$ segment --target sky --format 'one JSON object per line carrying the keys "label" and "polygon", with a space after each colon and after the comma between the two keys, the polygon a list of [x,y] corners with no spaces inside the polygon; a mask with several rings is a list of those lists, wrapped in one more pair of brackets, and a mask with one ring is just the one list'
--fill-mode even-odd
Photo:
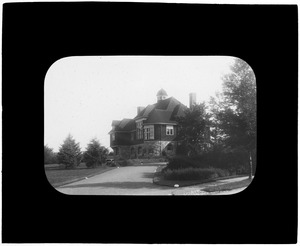
{"label": "sky", "polygon": [[44,91],[45,101],[44,105],[45,119],[45,145],[57,151],[69,133],[80,145],[83,152],[91,139],[97,138],[103,146],[109,147],[109,133],[112,120],[120,120],[124,118],[135,118],[137,111],[137,107],[156,103],[156,93],[162,88],[167,92],[168,98],[172,96],[185,105],[189,106],[189,93],[196,92],[197,102],[208,101],[210,96],[214,96],[217,91],[222,92],[222,76],[230,72],[230,67],[233,63],[235,57],[218,56],[91,56],[75,56],[60,59],[51,65],[46,74]]}

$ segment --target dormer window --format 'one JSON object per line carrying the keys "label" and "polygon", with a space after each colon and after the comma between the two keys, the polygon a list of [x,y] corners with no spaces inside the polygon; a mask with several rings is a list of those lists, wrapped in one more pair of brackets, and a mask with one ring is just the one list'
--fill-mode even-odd
{"label": "dormer window", "polygon": [[167,124],[166,129],[166,135],[174,135],[174,126],[168,126]]}

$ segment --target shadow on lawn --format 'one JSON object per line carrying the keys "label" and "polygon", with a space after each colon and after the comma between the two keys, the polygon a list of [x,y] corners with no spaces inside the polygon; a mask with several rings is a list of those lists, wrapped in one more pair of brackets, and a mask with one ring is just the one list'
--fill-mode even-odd
{"label": "shadow on lawn", "polygon": [[170,187],[156,185],[148,182],[131,182],[125,181],[127,182],[111,182],[97,183],[83,184],[71,185],[67,185],[59,188],[109,188],[128,189],[141,189],[145,188],[150,189],[161,189],[163,190],[170,189]]}

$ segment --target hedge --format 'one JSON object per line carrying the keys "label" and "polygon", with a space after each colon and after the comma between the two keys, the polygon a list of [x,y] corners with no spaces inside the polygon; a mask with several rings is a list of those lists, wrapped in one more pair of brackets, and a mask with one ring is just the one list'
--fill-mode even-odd
{"label": "hedge", "polygon": [[173,170],[165,168],[162,172],[163,176],[166,180],[200,180],[198,181],[209,179],[221,177],[225,177],[230,175],[230,171],[214,168],[194,168],[190,167],[190,168],[179,169],[175,169]]}
{"label": "hedge", "polygon": [[[249,168],[249,155],[245,152],[227,153],[219,152],[211,152],[207,153],[190,158],[186,156],[177,156],[169,158],[169,162],[167,168],[171,170],[191,168],[217,168],[230,171],[229,172],[238,174],[247,173]],[[253,164],[255,168],[256,162],[256,157]]]}

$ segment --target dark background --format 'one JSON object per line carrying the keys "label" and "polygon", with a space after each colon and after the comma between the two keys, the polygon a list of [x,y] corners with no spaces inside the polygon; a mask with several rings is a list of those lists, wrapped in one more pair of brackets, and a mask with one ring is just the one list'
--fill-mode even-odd
{"label": "dark background", "polygon": [[[2,90],[3,103],[2,236],[3,243],[216,243],[297,243],[297,118],[298,44],[298,13],[296,5],[227,5],[128,3],[87,3],[7,3],[3,5],[3,77]],[[258,159],[256,176],[251,185],[243,192],[235,195],[225,196],[174,197],[72,196],[63,195],[54,190],[46,180],[43,163],[44,125],[44,80],[47,70],[56,60],[68,56],[80,56],[85,55],[219,55],[239,57],[247,62],[256,73],[258,100]]]}

